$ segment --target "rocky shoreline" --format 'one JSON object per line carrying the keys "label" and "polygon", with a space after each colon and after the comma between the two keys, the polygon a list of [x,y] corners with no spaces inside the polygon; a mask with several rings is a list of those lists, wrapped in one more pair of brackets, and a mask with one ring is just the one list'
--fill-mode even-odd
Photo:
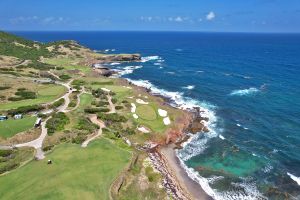
{"label": "rocky shoreline", "polygon": [[[186,114],[179,130],[168,130],[166,140],[163,142],[154,143],[151,145],[144,145],[142,148],[136,148],[147,152],[154,168],[159,171],[163,179],[162,184],[168,193],[173,199],[184,200],[204,200],[211,199],[202,189],[200,185],[191,179],[182,167],[181,167],[179,159],[176,155],[175,150],[182,148],[182,144],[187,141],[191,136],[187,133],[195,134],[199,134],[210,131],[204,124],[210,119],[201,116],[202,111],[197,107],[196,107],[187,111],[185,110],[181,110]],[[142,57],[138,54],[132,54],[132,56],[127,56],[123,58],[116,56],[111,56],[105,59],[93,61],[91,65],[100,75],[110,77],[116,72],[102,64],[106,63],[119,62],[127,62],[140,61]],[[160,97],[163,101],[163,103],[177,109],[175,106],[171,106],[174,102],[169,98],[162,95],[151,93],[151,88],[146,88],[135,85],[125,79],[119,78],[119,81],[123,84],[132,86],[136,89],[151,94],[149,95]]]}

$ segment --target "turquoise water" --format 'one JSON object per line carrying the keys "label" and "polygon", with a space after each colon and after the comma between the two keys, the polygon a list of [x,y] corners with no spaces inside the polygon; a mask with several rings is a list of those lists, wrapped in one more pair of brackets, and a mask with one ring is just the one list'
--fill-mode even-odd
{"label": "turquoise water", "polygon": [[137,84],[149,86],[157,93],[161,93],[173,99],[174,103],[188,107],[198,105],[205,109],[211,120],[209,125],[211,132],[204,134],[197,134],[178,154],[192,177],[196,180],[216,199],[284,199],[286,196],[291,199],[299,199],[300,187],[296,181],[300,182],[300,89],[300,35],[294,34],[247,34],[225,33],[127,32],[19,32],[18,34],[34,40],[49,41],[64,39],[73,39],[96,50],[103,50],[107,48],[107,52],[122,53],[142,53],[145,62],[137,63],[116,64],[110,67],[120,70],[124,77],[133,80],[140,80]]}

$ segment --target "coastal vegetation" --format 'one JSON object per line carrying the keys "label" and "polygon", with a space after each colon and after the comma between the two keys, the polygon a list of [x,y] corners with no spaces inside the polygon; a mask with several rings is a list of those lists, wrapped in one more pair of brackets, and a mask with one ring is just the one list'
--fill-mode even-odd
{"label": "coastal vegetation", "polygon": [[[17,148],[0,149],[0,169],[2,173],[13,171],[0,177],[0,184],[5,186],[0,188],[0,196],[6,199],[69,199],[79,198],[84,199],[110,199],[110,195],[114,199],[167,199],[167,192],[161,184],[163,177],[151,163],[147,152],[142,149],[148,149],[150,144],[160,144],[165,142],[170,130],[179,130],[181,127],[172,122],[185,115],[179,111],[166,106],[161,98],[150,95],[147,91],[136,87],[123,80],[108,77],[100,71],[91,67],[95,63],[101,62],[108,63],[115,61],[121,62],[134,61],[141,58],[138,54],[100,54],[84,47],[73,41],[65,41],[46,43],[33,42],[5,33],[0,33],[1,43],[0,50],[6,48],[4,53],[0,55],[0,74],[1,78],[0,89],[0,113],[10,118],[0,122],[1,144],[15,145]],[[162,107],[168,114],[169,124],[165,124],[157,111]],[[17,114],[23,114],[24,118],[16,120],[10,119]],[[51,164],[47,164],[46,160],[51,160]],[[134,113],[132,109],[133,103],[135,107]],[[33,156],[39,161],[32,160]],[[37,154],[40,150],[42,155]],[[17,189],[12,187],[18,185]],[[33,182],[32,177],[36,177]]]}

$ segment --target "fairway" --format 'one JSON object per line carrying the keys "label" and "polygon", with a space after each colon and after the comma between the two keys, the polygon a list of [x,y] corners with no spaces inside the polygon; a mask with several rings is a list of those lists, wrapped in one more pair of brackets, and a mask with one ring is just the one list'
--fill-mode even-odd
{"label": "fairway", "polygon": [[[105,139],[93,141],[87,148],[83,148],[78,145],[70,144],[63,144],[59,146],[42,161],[33,161],[9,174],[0,177],[0,195],[1,199],[11,200],[20,199],[24,200],[39,199],[52,199],[56,200],[63,199],[105,199],[109,199],[109,189],[111,184],[118,175],[124,168],[130,159],[130,153],[124,150],[119,149],[109,141]],[[52,160],[54,164],[47,165],[48,158]]]}
{"label": "fairway", "polygon": [[15,120],[16,119],[11,119],[4,121],[0,121],[0,137],[4,138],[8,138],[13,136],[18,133],[25,131],[33,127],[36,120],[36,117],[24,117],[26,118]]}
{"label": "fairway", "polygon": [[53,101],[61,96],[66,92],[66,88],[64,86],[58,85],[54,85],[50,84],[48,85],[41,85],[37,92],[37,98],[35,99],[30,99],[18,101],[11,102],[0,104],[0,110],[7,110],[17,108],[23,106],[34,105],[38,104],[47,103]]}

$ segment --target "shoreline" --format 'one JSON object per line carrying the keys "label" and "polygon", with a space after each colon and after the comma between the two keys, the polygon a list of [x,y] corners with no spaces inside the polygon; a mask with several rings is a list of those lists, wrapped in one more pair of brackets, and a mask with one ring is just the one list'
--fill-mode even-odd
{"label": "shoreline", "polygon": [[174,174],[178,183],[181,187],[185,191],[190,195],[192,199],[197,200],[212,200],[213,198],[208,195],[202,188],[199,184],[190,178],[184,168],[181,166],[179,158],[177,156],[174,148],[176,147],[175,144],[169,144],[165,146],[162,146],[159,150],[160,153],[165,161],[166,161],[167,169],[171,174]]}
{"label": "shoreline", "polygon": [[[133,86],[137,90],[142,90],[150,95],[158,97],[162,99],[163,103],[175,109],[178,109],[188,114],[189,115],[188,124],[184,126],[184,128],[180,130],[180,134],[173,138],[175,140],[168,140],[164,142],[164,144],[158,143],[157,149],[151,150],[148,153],[153,165],[160,173],[163,177],[163,184],[167,192],[168,193],[173,196],[174,199],[204,200],[212,200],[213,198],[206,193],[201,186],[201,185],[192,179],[190,177],[186,171],[181,165],[180,161],[176,154],[175,150],[176,146],[178,148],[185,140],[187,135],[186,133],[189,128],[193,127],[196,131],[191,131],[195,134],[198,134],[203,131],[206,132],[207,128],[206,124],[202,124],[202,120],[207,121],[210,119],[201,116],[200,110],[194,107],[187,110],[185,109],[181,109],[171,104],[178,103],[171,98],[162,94],[153,92],[151,86],[150,88],[136,84],[134,81],[125,78],[119,77],[115,77],[122,85],[126,85]],[[169,134],[170,133],[166,132],[168,138]],[[197,124],[195,128],[193,124]]]}

